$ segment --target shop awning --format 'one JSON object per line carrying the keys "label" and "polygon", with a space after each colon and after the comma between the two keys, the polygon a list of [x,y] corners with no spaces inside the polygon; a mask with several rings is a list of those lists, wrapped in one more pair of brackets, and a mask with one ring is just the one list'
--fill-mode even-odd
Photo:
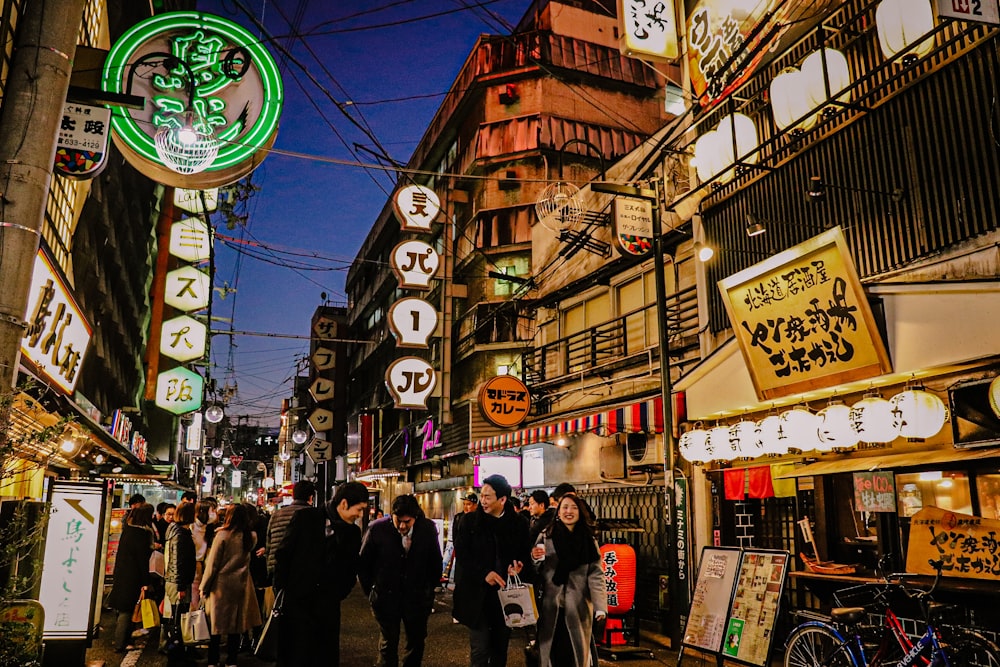
{"label": "shop awning", "polygon": [[956,449],[949,446],[937,449],[905,453],[887,453],[883,455],[867,456],[863,457],[857,456],[840,459],[810,463],[778,476],[778,478],[790,478],[808,476],[914,467],[937,464],[958,463],[993,458],[1000,458],[1000,447]]}
{"label": "shop awning", "polygon": [[663,408],[662,397],[657,397],[574,418],[555,421],[470,442],[470,453],[474,455],[489,453],[538,443],[549,442],[558,437],[586,432],[599,432],[606,435],[618,433],[663,433]]}

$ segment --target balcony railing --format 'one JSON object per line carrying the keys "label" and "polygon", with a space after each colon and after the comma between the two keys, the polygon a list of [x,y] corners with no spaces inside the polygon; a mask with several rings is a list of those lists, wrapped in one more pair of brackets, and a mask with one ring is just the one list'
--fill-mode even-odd
{"label": "balcony railing", "polygon": [[[525,378],[528,386],[537,386],[564,380],[570,376],[607,369],[617,364],[628,365],[629,361],[641,355],[646,359],[648,351],[656,348],[658,343],[657,317],[655,304],[650,304],[627,314],[525,352]],[[696,290],[693,286],[667,296],[667,321],[672,359],[683,358],[698,345],[698,312]]]}

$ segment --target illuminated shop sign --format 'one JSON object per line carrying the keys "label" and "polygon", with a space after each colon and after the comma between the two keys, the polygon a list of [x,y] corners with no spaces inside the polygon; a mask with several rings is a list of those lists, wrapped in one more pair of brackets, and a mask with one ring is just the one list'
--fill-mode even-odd
{"label": "illuminated shop sign", "polygon": [[677,58],[679,54],[676,18],[676,11],[673,0],[619,0],[619,18],[621,35],[619,49],[625,56],[656,60],[669,60]]}
{"label": "illuminated shop sign", "polygon": [[109,108],[70,103],[65,105],[60,123],[55,158],[55,170],[64,176],[81,180],[93,178],[102,171],[106,162],[108,137],[110,126],[111,112]]}
{"label": "illuminated shop sign", "polygon": [[531,397],[527,387],[520,379],[511,375],[500,375],[492,378],[483,384],[479,392],[478,403],[485,418],[495,425],[502,428],[509,428],[519,425],[527,418],[531,407]]}
{"label": "illuminated shop sign", "polygon": [[37,371],[68,395],[72,395],[92,334],[92,330],[68,288],[50,260],[39,250],[35,258],[27,310],[27,329],[20,346],[22,355],[33,364]]}
{"label": "illuminated shop sign", "polygon": [[[238,181],[258,166],[275,139],[283,102],[283,86],[276,63],[258,38],[237,24],[214,15],[195,12],[175,12],[156,15],[133,26],[112,46],[103,69],[102,86],[105,91],[121,94],[128,92],[146,99],[144,111],[121,107],[112,116],[111,126],[114,139],[129,163],[148,177],[171,186],[192,189],[210,188]],[[154,138],[159,127],[180,128],[192,112],[206,125],[211,127],[218,139],[218,153],[210,165],[201,173],[181,174],[164,165],[157,152]],[[156,54],[166,54],[184,63],[171,68],[168,60]],[[191,73],[194,77],[193,87],[188,85]]]}
{"label": "illuminated shop sign", "polygon": [[718,282],[729,317],[759,398],[766,400],[892,372],[889,359],[842,233],[837,227]]}

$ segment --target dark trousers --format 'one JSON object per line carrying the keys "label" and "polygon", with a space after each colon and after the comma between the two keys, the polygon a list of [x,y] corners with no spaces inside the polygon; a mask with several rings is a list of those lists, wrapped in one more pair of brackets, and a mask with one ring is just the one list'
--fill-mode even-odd
{"label": "dark trousers", "polygon": [[[235,665],[237,662],[237,657],[241,641],[241,634],[235,633],[227,635],[227,664]],[[220,663],[220,652],[222,635],[211,635],[208,648],[208,664],[213,665]]]}
{"label": "dark trousers", "polygon": [[406,640],[402,654],[404,667],[421,667],[427,633],[427,625],[430,609],[411,609],[403,607],[402,609],[375,612],[375,617],[380,629],[379,654],[378,667],[398,667],[399,661],[398,656],[401,624],[405,632]]}
{"label": "dark trousers", "polygon": [[509,640],[511,635],[511,629],[505,626],[477,629],[470,628],[470,667],[506,667]]}
{"label": "dark trousers", "polygon": [[304,605],[285,600],[278,618],[278,632],[277,649],[278,665],[282,667],[337,667],[340,662],[340,640],[341,610],[339,601]]}

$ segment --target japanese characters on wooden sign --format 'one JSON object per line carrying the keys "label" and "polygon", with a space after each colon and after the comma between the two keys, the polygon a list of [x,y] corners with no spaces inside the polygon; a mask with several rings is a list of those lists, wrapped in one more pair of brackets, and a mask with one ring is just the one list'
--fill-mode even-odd
{"label": "japanese characters on wooden sign", "polygon": [[531,405],[531,398],[527,386],[517,377],[510,375],[502,375],[493,377],[482,385],[479,394],[478,402],[484,417],[495,425],[502,428],[510,428],[521,424],[528,416]]}
{"label": "japanese characters on wooden sign", "polygon": [[729,317],[759,398],[765,400],[884,374],[891,371],[888,356],[841,231],[837,227],[718,282]]}
{"label": "japanese characters on wooden sign", "polygon": [[27,308],[27,328],[20,344],[21,353],[42,374],[68,395],[72,395],[92,334],[92,330],[59,272],[40,248],[35,259]]}
{"label": "japanese characters on wooden sign", "polygon": [[1000,580],[1000,521],[948,511],[937,507],[930,506],[922,509],[911,518],[907,553],[906,572],[931,575],[936,573],[928,561],[943,560],[942,576],[995,580]]}
{"label": "japanese characters on wooden sign", "polygon": [[619,46],[621,53],[627,56],[653,60],[675,60],[679,54],[675,3],[671,0],[619,0],[619,17],[621,37]]}

